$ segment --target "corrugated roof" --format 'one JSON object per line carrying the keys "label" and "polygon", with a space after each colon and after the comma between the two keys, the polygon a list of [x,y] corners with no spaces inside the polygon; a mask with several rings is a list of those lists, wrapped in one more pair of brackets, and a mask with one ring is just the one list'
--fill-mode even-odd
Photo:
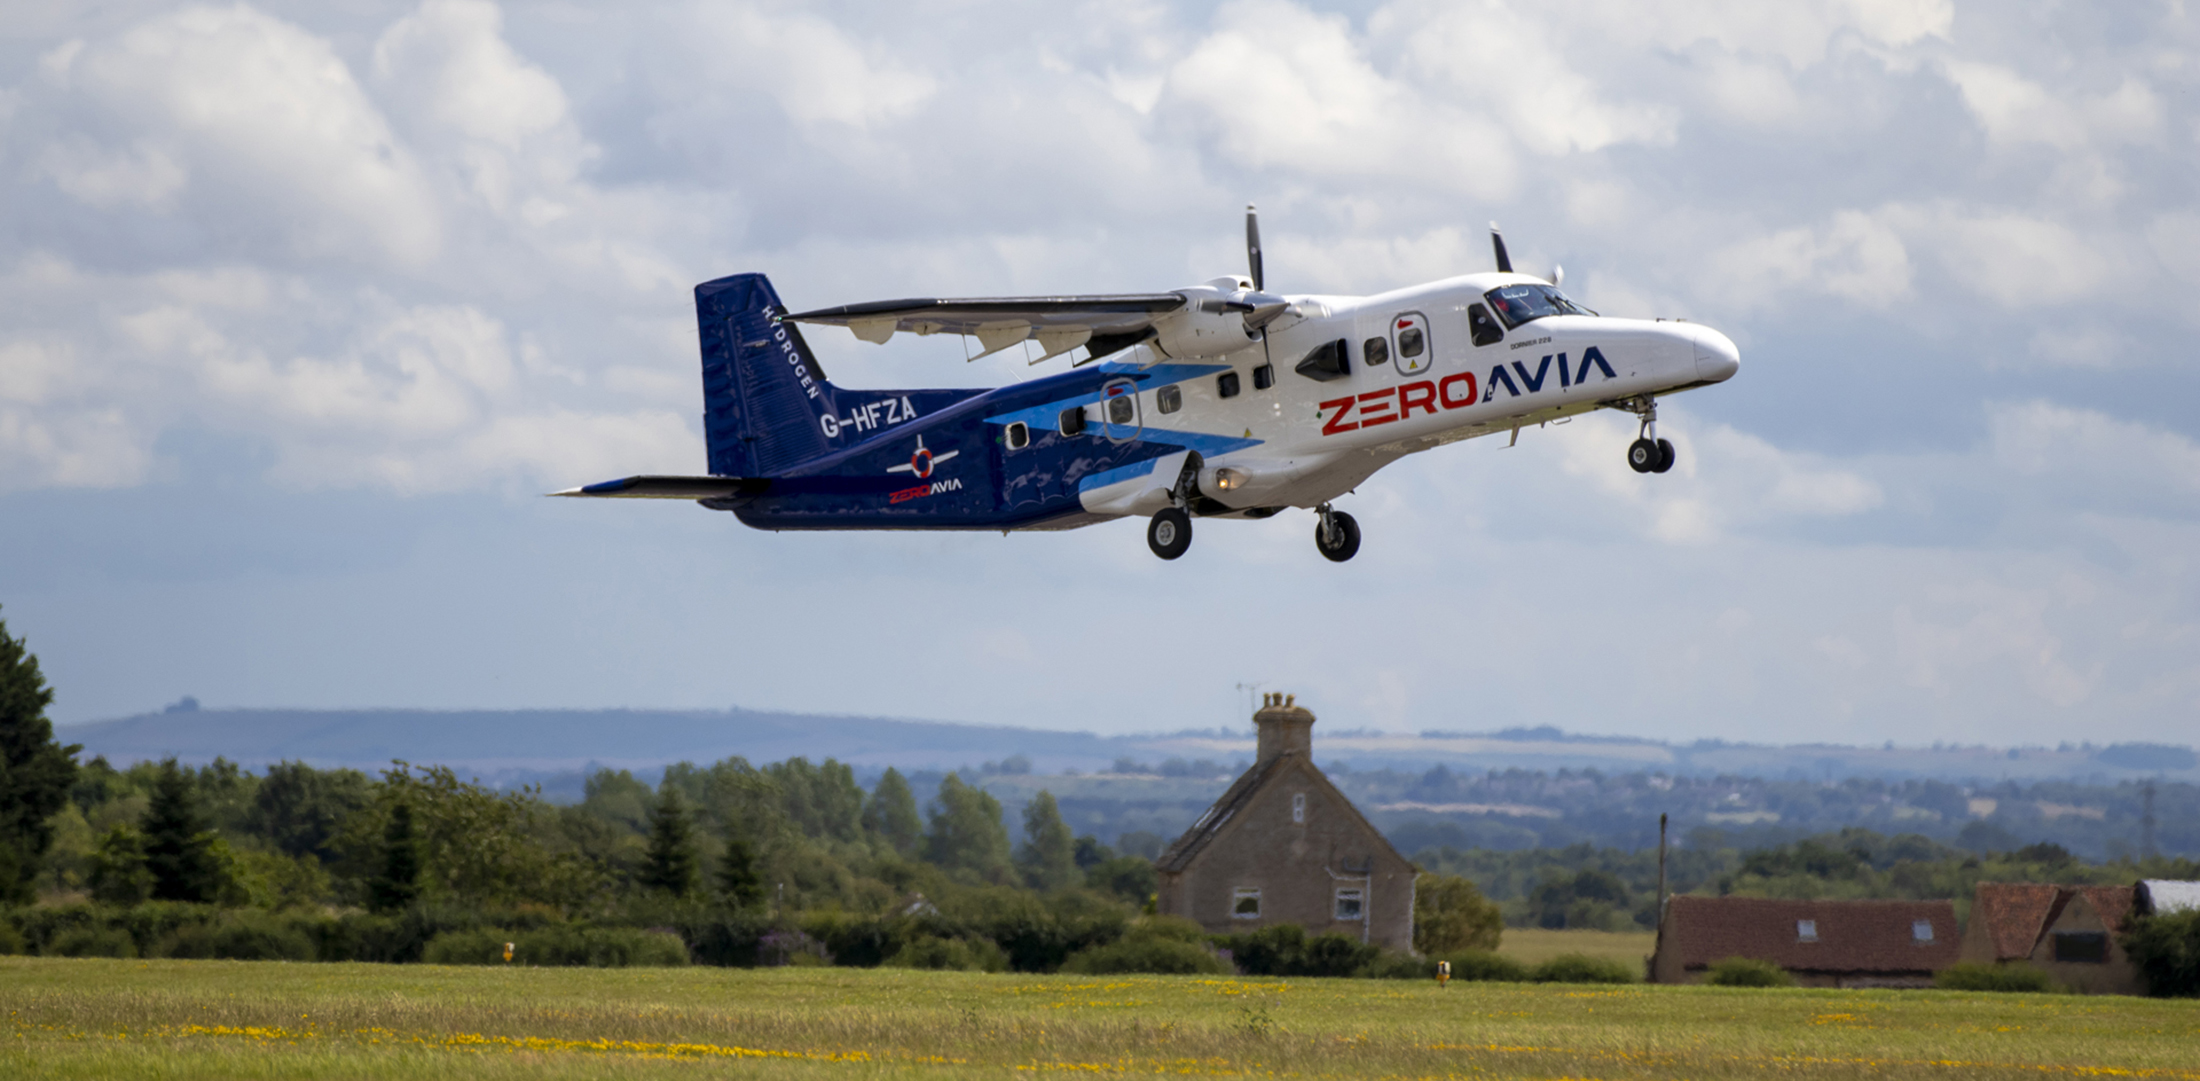
{"label": "corrugated roof", "polygon": [[2143,901],[2143,909],[2150,913],[2168,913],[2200,909],[2200,882],[2167,880],[2144,880],[2138,884],[2137,890]]}
{"label": "corrugated roof", "polygon": [[[1681,895],[1671,898],[1659,949],[1678,959],[1684,969],[1704,967],[1731,956],[1767,960],[1789,970],[1861,974],[1892,974],[1936,971],[1956,961],[1960,944],[1953,904],[1947,901],[1814,901]],[[1913,931],[1918,920],[1931,924],[1932,940],[1919,943]],[[1816,941],[1799,941],[1798,922],[1812,921]]]}
{"label": "corrugated roof", "polygon": [[1981,883],[1976,886],[1970,918],[1974,925],[1983,925],[1993,947],[1995,961],[2028,958],[2057,905],[2061,890],[2052,884],[2022,883]]}

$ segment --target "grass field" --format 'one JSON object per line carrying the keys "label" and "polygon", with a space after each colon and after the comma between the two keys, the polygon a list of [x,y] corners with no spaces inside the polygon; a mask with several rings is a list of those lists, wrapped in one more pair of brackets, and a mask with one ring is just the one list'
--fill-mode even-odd
{"label": "grass field", "polygon": [[1619,961],[1628,965],[1639,975],[1645,958],[1655,949],[1655,932],[1617,932],[1507,928],[1502,935],[1499,953],[1531,966],[1562,954],[1575,953]]}
{"label": "grass field", "polygon": [[0,1008],[10,1027],[0,1051],[0,1076],[48,1078],[339,1077],[422,1078],[754,1076],[840,1078],[1159,1074],[1322,1078],[1561,1077],[2032,1078],[2112,1076],[2200,1079],[2200,1001],[1911,992],[1473,984],[1372,981],[998,975],[847,969],[501,969],[252,962],[0,958]]}

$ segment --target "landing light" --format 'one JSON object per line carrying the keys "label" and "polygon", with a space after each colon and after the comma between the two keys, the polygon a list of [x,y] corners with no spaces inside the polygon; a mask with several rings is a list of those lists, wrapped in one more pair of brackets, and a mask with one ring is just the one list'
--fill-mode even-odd
{"label": "landing light", "polygon": [[1217,469],[1215,476],[1216,485],[1219,490],[1227,492],[1242,486],[1246,478],[1241,472],[1226,467]]}

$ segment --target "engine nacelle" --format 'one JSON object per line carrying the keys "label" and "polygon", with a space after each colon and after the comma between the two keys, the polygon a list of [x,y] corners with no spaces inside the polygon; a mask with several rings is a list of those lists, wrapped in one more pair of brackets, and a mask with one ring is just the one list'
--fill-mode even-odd
{"label": "engine nacelle", "polygon": [[1149,343],[1158,351],[1171,358],[1184,359],[1216,357],[1240,350],[1257,340],[1257,335],[1247,331],[1242,311],[1229,307],[1218,297],[1201,297],[1194,294],[1185,308],[1164,317],[1153,324],[1157,336]]}

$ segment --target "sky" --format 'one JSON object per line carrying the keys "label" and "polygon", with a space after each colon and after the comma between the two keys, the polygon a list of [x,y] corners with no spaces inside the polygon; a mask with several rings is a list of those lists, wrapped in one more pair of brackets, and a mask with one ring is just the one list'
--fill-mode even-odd
{"label": "sky", "polygon": [[[1490,730],[1527,724],[1671,740],[1869,743],[2194,742],[2200,708],[2200,303],[2200,19],[2180,4],[1953,3],[1948,0],[1078,3],[510,3],[461,0],[198,4],[57,1],[0,12],[0,618],[40,656],[62,723],[128,716],[190,694],[209,707],[743,707],[1129,732],[1244,724],[1249,688],[1289,691],[1339,728]],[[1660,417],[1680,464],[1662,477],[1626,469],[1631,419],[1614,413],[1406,458],[1344,499],[1366,539],[1349,565],[1318,556],[1310,513],[1201,525],[1188,557],[1156,561],[1133,520],[1063,534],[761,533],[687,503],[549,500],[543,492],[634,473],[703,471],[693,283],[763,270],[795,309],[901,296],[1160,291],[1243,270],[1242,207],[1259,204],[1272,291],[1363,295],[1490,267],[1486,223],[1500,221],[1521,270],[1564,264],[1566,291],[1607,315],[1693,318],[1730,334],[1744,359],[1733,382],[1671,398]],[[831,378],[850,387],[997,386],[1029,374],[1007,357],[967,364],[956,341],[900,336],[883,348],[828,330],[810,335]]]}

